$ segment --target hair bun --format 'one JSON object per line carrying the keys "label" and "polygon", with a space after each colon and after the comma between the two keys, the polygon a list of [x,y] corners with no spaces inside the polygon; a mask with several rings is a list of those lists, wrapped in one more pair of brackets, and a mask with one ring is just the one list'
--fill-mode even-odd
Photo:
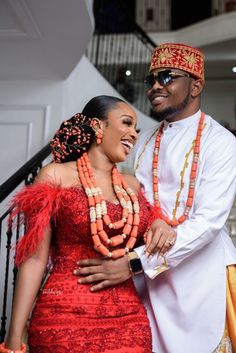
{"label": "hair bun", "polygon": [[88,150],[92,142],[93,138],[95,134],[92,128],[92,118],[87,117],[83,114],[77,113],[69,119],[63,122],[60,127],[55,134],[53,138],[50,143],[53,159],[57,163],[62,163],[70,161],[74,161],[78,159],[82,154]]}

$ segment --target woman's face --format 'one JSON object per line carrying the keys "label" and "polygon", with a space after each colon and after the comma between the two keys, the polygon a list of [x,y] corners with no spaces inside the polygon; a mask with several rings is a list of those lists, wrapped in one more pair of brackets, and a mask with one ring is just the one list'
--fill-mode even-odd
{"label": "woman's face", "polygon": [[124,161],[130,152],[134,145],[136,141],[137,137],[136,127],[137,123],[137,117],[135,112],[130,106],[125,103],[117,103],[115,107],[109,112],[107,116],[107,120],[102,122],[103,128],[103,137],[101,145],[100,145],[103,151],[112,162],[116,163]]}

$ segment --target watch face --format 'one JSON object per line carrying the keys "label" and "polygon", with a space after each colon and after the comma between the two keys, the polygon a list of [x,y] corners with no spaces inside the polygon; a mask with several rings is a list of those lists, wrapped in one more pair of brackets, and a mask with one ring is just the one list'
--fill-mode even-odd
{"label": "watch face", "polygon": [[143,270],[142,264],[140,259],[136,258],[135,259],[131,259],[130,261],[130,265],[133,273],[139,272]]}

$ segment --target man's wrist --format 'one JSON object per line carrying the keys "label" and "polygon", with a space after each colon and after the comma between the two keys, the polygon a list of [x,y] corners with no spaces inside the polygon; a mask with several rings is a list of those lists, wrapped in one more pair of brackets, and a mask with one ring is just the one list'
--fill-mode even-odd
{"label": "man's wrist", "polygon": [[133,251],[128,253],[128,263],[130,272],[132,276],[139,274],[143,272],[143,267],[140,259],[138,255],[135,251]]}

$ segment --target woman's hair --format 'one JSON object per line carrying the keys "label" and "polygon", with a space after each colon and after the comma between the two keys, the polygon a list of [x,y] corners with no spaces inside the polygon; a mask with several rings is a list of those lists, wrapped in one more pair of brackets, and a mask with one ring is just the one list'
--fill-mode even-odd
{"label": "woman's hair", "polygon": [[86,104],[82,111],[82,114],[88,117],[94,118],[95,117],[101,120],[106,120],[108,115],[111,110],[113,110],[118,103],[126,103],[121,99],[116,97],[104,95],[100,95],[93,98]]}
{"label": "woman's hair", "polygon": [[115,108],[118,103],[125,103],[122,99],[111,96],[101,95],[93,98],[86,104],[81,114],[80,113],[76,114],[69,119],[63,122],[51,141],[50,145],[52,152],[54,161],[58,163],[64,163],[70,161],[76,161],[83,153],[88,151],[95,137],[95,132],[92,125],[94,117],[100,120],[106,120],[109,112]]}

